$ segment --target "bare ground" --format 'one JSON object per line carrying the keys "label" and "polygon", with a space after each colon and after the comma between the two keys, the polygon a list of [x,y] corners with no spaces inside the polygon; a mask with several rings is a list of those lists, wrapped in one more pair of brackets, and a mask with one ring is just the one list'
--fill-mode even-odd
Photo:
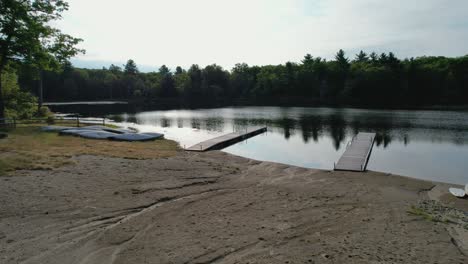
{"label": "bare ground", "polygon": [[[374,172],[358,173],[321,171],[246,159],[219,152],[203,153],[180,153],[175,156],[150,160],[140,160],[86,155],[74,156],[72,164],[51,170],[22,170],[0,178],[0,263],[97,263],[368,263],[468,263],[466,230],[463,224],[463,217],[468,208],[468,201],[455,199],[447,194],[445,185]],[[439,208],[449,208],[458,215],[452,220],[447,220],[445,211]]]}

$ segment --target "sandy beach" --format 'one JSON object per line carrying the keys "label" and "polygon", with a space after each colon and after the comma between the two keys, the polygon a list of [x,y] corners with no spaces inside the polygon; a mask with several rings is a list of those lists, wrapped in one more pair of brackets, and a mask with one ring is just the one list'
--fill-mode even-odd
{"label": "sandy beach", "polygon": [[0,178],[0,263],[100,263],[380,263],[468,263],[467,216],[468,200],[454,198],[447,193],[447,185],[376,172],[354,173],[316,170],[247,159],[217,151],[208,153],[179,153],[172,157],[140,160],[88,155],[73,156],[73,163],[51,170],[19,170]]}

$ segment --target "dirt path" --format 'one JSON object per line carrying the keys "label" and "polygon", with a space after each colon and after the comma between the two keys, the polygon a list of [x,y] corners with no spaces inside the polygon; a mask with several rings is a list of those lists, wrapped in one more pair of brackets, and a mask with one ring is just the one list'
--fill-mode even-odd
{"label": "dirt path", "polygon": [[432,183],[374,172],[356,173],[320,171],[246,159],[219,152],[201,154],[183,153],[171,158],[152,160],[136,160],[90,156],[74,157],[76,164],[49,171],[18,171],[13,175],[0,178],[0,263],[100,263],[375,263],[468,263],[468,259],[464,246],[463,228],[451,222],[435,221],[413,207],[431,198],[464,209],[468,201],[452,199],[444,193],[444,186],[436,186]]}

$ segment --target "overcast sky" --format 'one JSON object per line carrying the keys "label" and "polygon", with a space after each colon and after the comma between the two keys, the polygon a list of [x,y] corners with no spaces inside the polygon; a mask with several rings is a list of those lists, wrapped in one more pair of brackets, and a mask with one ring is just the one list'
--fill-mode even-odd
{"label": "overcast sky", "polygon": [[113,63],[121,65],[128,59],[133,58],[142,70],[152,70],[165,63],[172,69],[179,65],[186,68],[193,64],[205,65],[216,63],[230,70],[235,63],[245,62],[251,65],[279,64],[288,61],[300,61],[306,53],[331,59],[340,47],[352,57],[359,50],[383,52],[393,51],[399,57],[431,55],[459,56],[468,54],[468,0],[257,0],[69,0],[70,8],[58,25],[64,32],[85,39],[81,46],[88,52],[72,60],[77,67],[102,67]]}

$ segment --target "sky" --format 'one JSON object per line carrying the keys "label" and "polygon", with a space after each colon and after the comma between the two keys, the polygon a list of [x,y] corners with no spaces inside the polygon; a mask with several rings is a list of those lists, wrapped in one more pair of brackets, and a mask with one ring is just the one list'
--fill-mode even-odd
{"label": "sky", "polygon": [[468,54],[468,0],[253,0],[69,0],[70,9],[56,25],[66,33],[85,40],[79,45],[86,50],[86,54],[71,59],[76,67],[96,68],[107,67],[111,64],[122,65],[129,59],[133,59],[142,71],[156,70],[164,64],[173,69],[177,66],[187,68],[194,63],[203,66],[215,63],[229,70],[237,63],[245,62],[250,65],[280,64],[289,61],[298,62],[308,53],[315,57],[331,58],[341,48],[351,57],[360,50],[382,52],[392,51],[400,58],[428,55],[461,56]]}

